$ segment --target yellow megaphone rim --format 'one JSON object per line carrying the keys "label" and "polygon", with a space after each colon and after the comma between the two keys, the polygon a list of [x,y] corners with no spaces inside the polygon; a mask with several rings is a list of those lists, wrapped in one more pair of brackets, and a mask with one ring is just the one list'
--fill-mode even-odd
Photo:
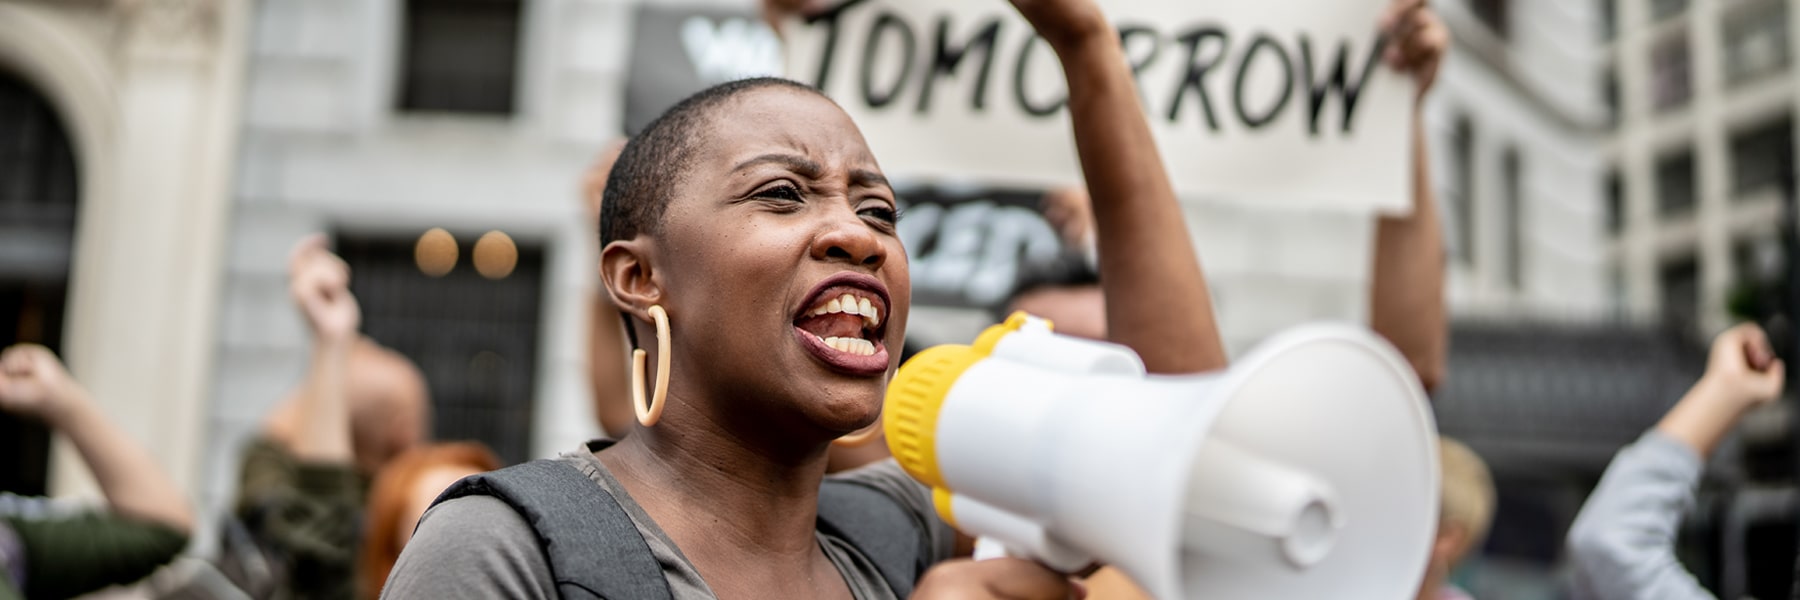
{"label": "yellow megaphone rim", "polygon": [[938,504],[940,514],[949,519],[947,485],[942,476],[937,458],[935,438],[939,413],[952,386],[969,367],[991,355],[1001,338],[1021,329],[1027,321],[1026,313],[1016,311],[1001,324],[987,328],[972,345],[940,345],[922,351],[902,366],[888,386],[883,416],[884,430],[890,450],[901,467],[913,477],[935,489],[934,504]]}

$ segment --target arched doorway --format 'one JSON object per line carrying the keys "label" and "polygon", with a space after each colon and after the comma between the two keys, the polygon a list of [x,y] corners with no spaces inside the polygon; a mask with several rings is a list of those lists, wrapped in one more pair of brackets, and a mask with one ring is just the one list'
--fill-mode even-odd
{"label": "arched doorway", "polygon": [[[38,343],[60,352],[76,219],[79,175],[74,153],[63,123],[44,96],[16,75],[0,69],[0,347],[22,342]],[[42,495],[46,490],[50,435],[39,425],[0,412],[0,455],[10,459],[0,462],[0,491]]]}

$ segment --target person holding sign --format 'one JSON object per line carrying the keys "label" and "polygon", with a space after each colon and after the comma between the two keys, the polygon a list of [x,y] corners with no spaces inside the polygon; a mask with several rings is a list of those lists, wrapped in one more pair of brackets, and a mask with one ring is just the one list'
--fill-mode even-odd
{"label": "person holding sign", "polygon": [[[875,423],[907,324],[910,288],[906,257],[894,230],[896,201],[874,157],[850,117],[816,91],[791,81],[755,78],[714,87],[676,105],[626,146],[608,182],[602,220],[601,275],[614,302],[629,315],[640,368],[634,372],[639,425],[623,442],[596,441],[560,459],[539,461],[460,481],[424,517],[383,591],[386,597],[548,597],[564,595],[645,598],[1067,598],[1075,591],[1067,577],[1019,559],[950,562],[956,535],[935,513],[928,492],[888,461],[826,479],[826,454],[833,441]],[[1069,84],[1074,131],[1094,206],[1110,337],[1135,349],[1152,372],[1181,373],[1215,370],[1225,365],[1205,283],[1116,34],[1092,0],[1013,0],[1060,59]]]}

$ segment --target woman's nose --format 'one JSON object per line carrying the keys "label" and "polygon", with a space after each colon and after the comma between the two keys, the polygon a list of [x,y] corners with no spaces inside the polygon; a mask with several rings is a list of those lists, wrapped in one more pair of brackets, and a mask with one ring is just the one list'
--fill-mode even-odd
{"label": "woman's nose", "polygon": [[846,210],[835,215],[830,224],[813,240],[811,254],[814,259],[825,261],[841,261],[848,264],[864,266],[873,269],[881,267],[885,261],[887,251],[880,238],[861,217]]}

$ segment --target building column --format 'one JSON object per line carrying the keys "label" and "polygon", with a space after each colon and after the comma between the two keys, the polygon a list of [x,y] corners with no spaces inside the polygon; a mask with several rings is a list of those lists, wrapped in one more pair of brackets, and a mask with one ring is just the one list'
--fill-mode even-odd
{"label": "building column", "polygon": [[[85,180],[101,183],[84,191],[78,222],[65,343],[68,362],[109,416],[149,449],[185,491],[198,492],[200,455],[206,437],[204,428],[225,219],[240,100],[247,0],[143,0],[113,5],[109,14],[116,22],[115,37],[95,42],[111,48],[115,89],[109,147],[97,149],[107,158],[83,169],[104,168]],[[51,489],[58,495],[86,495],[96,490],[90,474],[66,442],[59,442],[53,457]]]}

